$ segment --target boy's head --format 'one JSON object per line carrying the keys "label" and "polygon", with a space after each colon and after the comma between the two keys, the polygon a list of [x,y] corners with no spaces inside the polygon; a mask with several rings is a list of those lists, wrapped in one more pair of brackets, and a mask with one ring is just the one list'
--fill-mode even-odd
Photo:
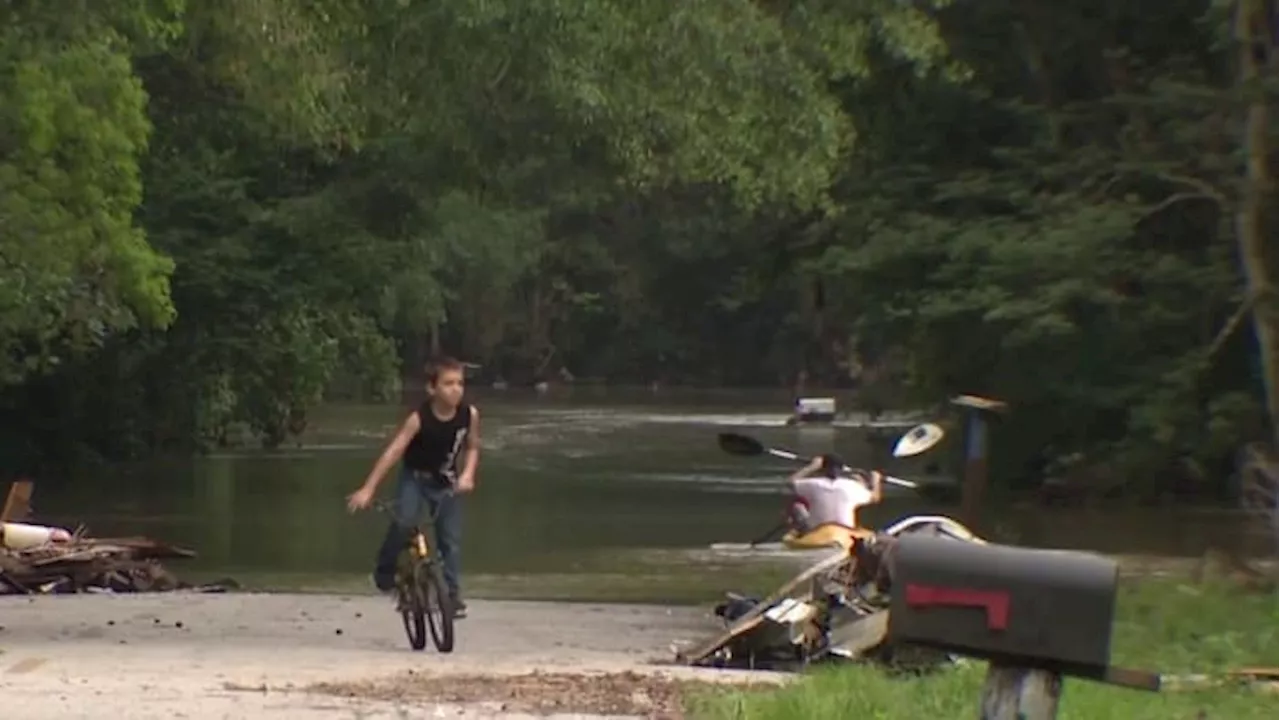
{"label": "boy's head", "polygon": [[456,407],[463,397],[465,368],[461,362],[451,357],[439,357],[427,365],[427,391],[434,401],[449,407]]}

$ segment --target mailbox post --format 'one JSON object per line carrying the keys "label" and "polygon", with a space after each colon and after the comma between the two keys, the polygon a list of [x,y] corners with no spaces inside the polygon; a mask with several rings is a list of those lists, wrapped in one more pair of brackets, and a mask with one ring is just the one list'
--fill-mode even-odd
{"label": "mailbox post", "polygon": [[990,662],[980,701],[980,720],[1050,720],[1057,717],[1057,710],[1062,688],[1062,676],[1057,673],[1041,669],[1011,666]]}
{"label": "mailbox post", "polygon": [[1056,715],[1064,675],[1152,690],[1159,689],[1159,675],[1111,668],[1110,648],[1119,572],[1116,561],[1091,553],[969,543],[934,536],[906,535],[896,539],[891,562],[891,602],[888,635],[891,640],[988,660],[989,667],[981,701],[981,720],[1052,720]]}

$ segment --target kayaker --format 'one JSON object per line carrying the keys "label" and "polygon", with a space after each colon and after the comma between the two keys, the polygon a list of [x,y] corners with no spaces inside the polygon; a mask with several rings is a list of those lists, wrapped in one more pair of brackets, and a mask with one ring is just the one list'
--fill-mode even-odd
{"label": "kayaker", "polygon": [[882,476],[879,472],[855,470],[847,477],[842,474],[844,463],[836,455],[825,454],[814,459],[787,480],[798,499],[791,505],[789,515],[794,526],[802,534],[828,523],[850,528],[859,528],[857,515],[860,508],[879,502],[882,496]]}
{"label": "kayaker", "polygon": [[424,507],[436,514],[435,533],[442,560],[444,578],[452,598],[456,617],[464,617],[466,610],[460,591],[461,496],[474,490],[480,448],[479,411],[475,406],[463,402],[465,368],[461,362],[447,357],[435,361],[428,366],[426,390],[429,398],[406,417],[361,486],[347,498],[348,508],[353,512],[370,506],[379,485],[395,464],[403,459],[395,493],[395,519],[390,523],[378,552],[373,583],[383,592],[394,590],[396,561],[407,540],[407,534],[420,518]]}

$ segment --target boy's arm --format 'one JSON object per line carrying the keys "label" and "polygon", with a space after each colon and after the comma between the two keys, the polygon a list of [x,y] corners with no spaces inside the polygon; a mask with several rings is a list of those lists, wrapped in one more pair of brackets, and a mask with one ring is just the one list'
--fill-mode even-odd
{"label": "boy's arm", "polygon": [[371,495],[396,463],[401,459],[406,448],[420,429],[420,420],[416,410],[407,417],[376,462],[362,486],[362,490],[366,490]]}
{"label": "boy's arm", "polygon": [[473,489],[475,484],[475,474],[477,469],[481,442],[479,412],[477,408],[472,405],[470,422],[466,440],[465,451],[459,481],[459,489],[465,491]]}

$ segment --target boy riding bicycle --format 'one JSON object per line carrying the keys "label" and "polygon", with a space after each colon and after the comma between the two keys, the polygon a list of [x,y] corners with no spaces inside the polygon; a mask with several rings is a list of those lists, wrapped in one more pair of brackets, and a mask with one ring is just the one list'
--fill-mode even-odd
{"label": "boy riding bicycle", "polygon": [[427,384],[428,399],[406,418],[375,464],[363,485],[348,497],[348,507],[352,512],[369,507],[379,485],[394,465],[403,459],[395,493],[396,517],[389,525],[378,552],[373,581],[380,591],[389,592],[395,587],[396,560],[424,507],[437,516],[434,527],[445,578],[456,617],[464,617],[467,609],[461,598],[459,579],[461,527],[460,495],[474,490],[480,443],[478,408],[462,402],[465,368],[458,360],[446,357],[435,361],[428,367]]}

